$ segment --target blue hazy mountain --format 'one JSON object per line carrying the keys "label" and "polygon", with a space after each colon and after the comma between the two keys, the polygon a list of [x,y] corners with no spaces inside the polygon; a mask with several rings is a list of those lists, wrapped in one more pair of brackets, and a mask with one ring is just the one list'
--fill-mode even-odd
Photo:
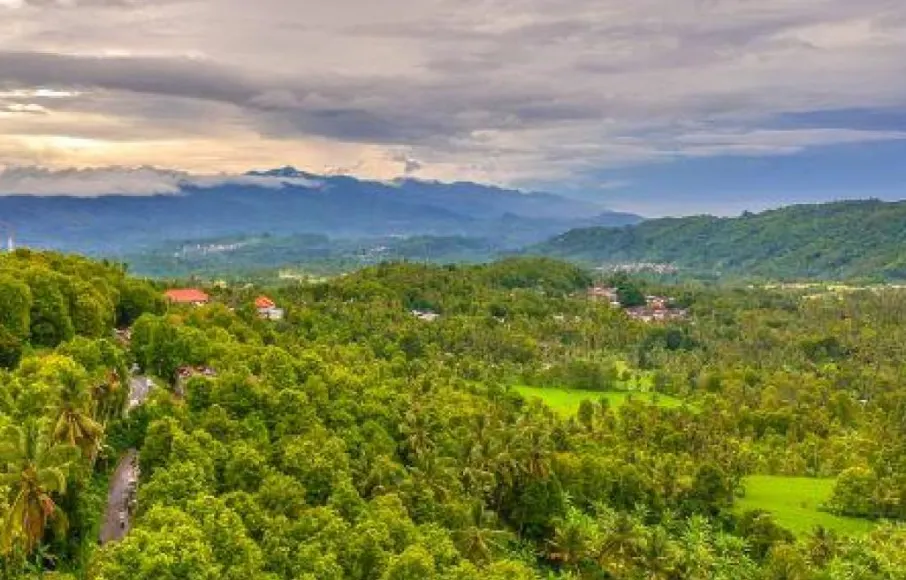
{"label": "blue hazy mountain", "polygon": [[66,190],[47,195],[17,195],[15,191],[0,197],[0,220],[13,226],[21,244],[97,254],[122,255],[170,241],[256,234],[289,235],[301,233],[321,234],[336,238],[426,235],[480,237],[513,247],[538,241],[576,227],[615,226],[636,223],[642,219],[632,214],[612,212],[593,204],[544,193],[526,193],[473,183],[445,183],[402,179],[391,182],[365,181],[346,176],[319,176],[288,167],[216,180],[180,180],[176,191],[149,195],[96,195],[92,197],[76,197]]}

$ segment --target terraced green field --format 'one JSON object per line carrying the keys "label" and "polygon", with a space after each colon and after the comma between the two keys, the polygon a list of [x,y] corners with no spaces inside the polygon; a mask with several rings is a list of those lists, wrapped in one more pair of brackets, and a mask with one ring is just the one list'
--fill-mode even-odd
{"label": "terraced green field", "polygon": [[656,405],[671,408],[682,406],[682,401],[673,397],[651,393],[615,392],[616,391],[598,392],[545,387],[533,387],[521,385],[516,385],[515,389],[526,398],[539,398],[564,417],[571,417],[576,414],[583,400],[598,400],[605,397],[613,408],[617,408],[624,405],[631,400],[637,400]]}
{"label": "terraced green field", "polygon": [[745,496],[736,501],[736,511],[740,513],[747,510],[762,510],[772,513],[777,523],[798,535],[806,534],[819,525],[844,535],[858,535],[870,531],[875,524],[869,520],[841,517],[819,510],[820,506],[831,497],[835,480],[792,477],[768,476],[752,476],[745,479]]}

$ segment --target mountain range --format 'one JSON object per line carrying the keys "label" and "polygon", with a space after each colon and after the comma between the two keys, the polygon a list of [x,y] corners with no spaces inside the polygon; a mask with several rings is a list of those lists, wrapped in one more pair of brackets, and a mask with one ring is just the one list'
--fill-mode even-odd
{"label": "mountain range", "polygon": [[286,167],[267,171],[251,171],[241,175],[198,178],[170,172],[159,174],[142,167],[142,176],[161,177],[160,186],[143,182],[141,195],[136,194],[134,176],[117,174],[112,191],[93,189],[85,193],[85,175],[75,171],[75,179],[63,180],[57,189],[34,187],[34,177],[9,179],[0,199],[0,220],[11,226],[21,244],[99,255],[126,255],[172,242],[232,236],[317,234],[343,239],[389,236],[457,236],[487,239],[503,248],[516,248],[577,227],[599,225],[625,225],[640,222],[640,216],[609,211],[594,204],[545,193],[529,193],[466,182],[448,183],[402,179],[386,182],[362,180],[346,176],[322,176]]}
{"label": "mountain range", "polygon": [[0,228],[13,228],[20,244],[128,260],[139,272],[161,276],[276,268],[286,265],[313,266],[332,272],[379,260],[479,261],[515,253],[557,257],[594,267],[630,268],[651,263],[696,276],[731,277],[906,280],[906,202],[867,200],[793,206],[730,218],[695,216],[645,220],[637,215],[609,211],[596,204],[546,193],[530,193],[467,182],[446,183],[406,179],[384,182],[309,173],[286,167],[235,175],[197,176],[152,168],[54,171],[0,171]]}
{"label": "mountain range", "polygon": [[557,257],[595,266],[617,266],[638,263],[668,263],[687,273],[722,276],[726,275],[777,279],[792,278],[833,279],[870,278],[884,280],[906,280],[906,202],[883,202],[876,199],[790,206],[757,214],[746,213],[739,217],[723,218],[708,216],[656,219],[625,227],[597,227],[576,229],[529,248],[528,253]]}

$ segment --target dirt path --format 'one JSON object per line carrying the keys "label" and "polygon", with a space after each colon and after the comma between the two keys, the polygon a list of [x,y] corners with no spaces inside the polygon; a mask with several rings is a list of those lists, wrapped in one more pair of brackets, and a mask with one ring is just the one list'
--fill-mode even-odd
{"label": "dirt path", "polygon": [[128,504],[131,496],[130,487],[130,482],[137,482],[138,478],[137,459],[137,453],[136,449],[130,449],[121,459],[111,479],[104,519],[101,526],[99,539],[101,544],[122,539],[129,530],[131,523],[131,514],[128,508]]}

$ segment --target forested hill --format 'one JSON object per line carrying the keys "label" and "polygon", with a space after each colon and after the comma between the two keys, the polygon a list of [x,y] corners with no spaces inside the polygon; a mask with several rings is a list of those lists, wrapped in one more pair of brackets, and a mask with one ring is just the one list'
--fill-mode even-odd
{"label": "forested hill", "polygon": [[597,265],[642,262],[671,263],[684,270],[693,272],[777,278],[807,278],[838,279],[865,277],[906,280],[906,202],[891,203],[869,200],[839,202],[816,205],[800,205],[732,218],[701,216],[650,220],[637,225],[617,228],[598,227],[573,230],[532,248],[529,252]]}
{"label": "forested hill", "polygon": [[[647,295],[673,296],[689,316],[649,323],[586,295],[592,277],[575,265],[548,259],[511,259],[480,265],[379,264],[317,283],[265,288],[244,284],[207,286],[207,305],[161,304],[161,288],[126,276],[124,267],[20,249],[0,256],[0,549],[0,580],[853,580],[906,579],[906,439],[902,377],[906,359],[906,291],[890,287],[871,292],[807,294],[796,289],[659,284],[617,276],[606,282]],[[257,310],[262,294],[284,310],[280,320]]]}

